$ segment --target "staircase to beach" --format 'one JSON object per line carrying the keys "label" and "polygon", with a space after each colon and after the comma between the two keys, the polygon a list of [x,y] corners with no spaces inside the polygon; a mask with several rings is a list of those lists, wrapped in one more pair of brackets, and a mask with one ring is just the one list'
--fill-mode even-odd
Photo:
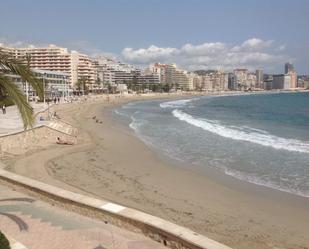
{"label": "staircase to beach", "polygon": [[70,124],[61,120],[53,120],[51,121],[46,123],[45,126],[46,126],[57,131],[64,133],[71,136],[77,136],[78,130],[78,129],[74,127]]}
{"label": "staircase to beach", "polygon": [[30,203],[22,201],[0,201],[0,213],[9,213],[17,217],[21,221],[27,225],[22,229],[11,219],[4,215],[0,215],[0,230],[4,231],[9,237],[11,236],[20,242],[28,249],[140,249],[144,248],[155,249],[159,249],[166,248],[161,245],[145,238],[139,234],[135,234],[119,228],[69,212],[55,208],[46,207],[47,204],[35,201]]}

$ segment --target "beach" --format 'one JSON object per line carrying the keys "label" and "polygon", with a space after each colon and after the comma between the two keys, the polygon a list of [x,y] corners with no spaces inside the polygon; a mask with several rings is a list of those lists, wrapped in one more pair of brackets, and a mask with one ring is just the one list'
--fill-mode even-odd
{"label": "beach", "polygon": [[[120,204],[138,209],[184,226],[234,248],[291,248],[300,249],[309,248],[309,215],[309,199],[298,196],[243,182],[227,176],[208,177],[183,168],[152,150],[136,137],[133,131],[121,123],[116,121],[112,114],[112,108],[131,101],[142,100],[146,98],[137,96],[103,99],[95,102],[75,103],[57,106],[54,109],[61,118],[79,129],[79,133],[76,145],[66,147],[53,144],[48,147],[37,148],[28,153],[17,156],[8,156],[4,159],[8,169],[22,175],[78,192],[92,196],[105,198]],[[160,98],[168,98],[171,96],[163,95]]]}

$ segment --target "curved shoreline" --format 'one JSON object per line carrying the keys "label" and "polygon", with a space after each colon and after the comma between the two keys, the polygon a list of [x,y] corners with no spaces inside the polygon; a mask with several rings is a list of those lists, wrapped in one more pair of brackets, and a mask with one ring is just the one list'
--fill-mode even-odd
{"label": "curved shoreline", "polygon": [[[176,223],[181,224],[221,242],[236,248],[271,248],[275,246],[299,248],[304,248],[309,242],[304,231],[309,229],[308,217],[306,217],[306,203],[296,206],[290,201],[283,201],[277,202],[281,197],[274,201],[259,195],[253,196],[236,188],[230,189],[196,173],[180,169],[167,164],[135,137],[124,130],[119,124],[115,124],[110,116],[110,111],[105,109],[102,114],[102,103],[74,108],[75,112],[71,117],[72,109],[59,111],[60,115],[66,114],[67,118],[81,129],[82,133],[79,142],[82,148],[71,147],[71,153],[56,148],[54,151],[65,155],[53,157],[48,161],[48,175],[36,175],[31,171],[24,169],[33,169],[33,159],[25,157],[19,161],[17,171],[34,178],[43,177],[42,181],[53,181],[52,184],[68,189],[76,190],[80,192],[84,189],[95,196],[103,196],[109,199],[153,214]],[[42,151],[33,155],[36,161],[44,159],[46,155]],[[102,120],[104,124],[97,124],[92,119],[93,114]],[[89,142],[87,150],[83,147],[84,141]],[[132,156],[138,151],[138,159]],[[293,238],[289,237],[290,234],[295,234]],[[39,164],[36,169],[42,169]]]}

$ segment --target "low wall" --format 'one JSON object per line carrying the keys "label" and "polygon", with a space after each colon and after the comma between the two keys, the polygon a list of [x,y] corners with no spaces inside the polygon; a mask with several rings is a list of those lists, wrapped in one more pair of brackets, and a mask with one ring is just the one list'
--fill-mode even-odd
{"label": "low wall", "polygon": [[21,154],[26,152],[30,149],[35,149],[35,147],[45,147],[52,144],[55,144],[57,140],[57,137],[61,137],[62,139],[70,141],[76,143],[76,138],[69,135],[53,129],[44,125],[33,128],[30,130],[22,131],[11,134],[5,135],[0,137],[0,155],[4,153],[17,154]]}
{"label": "low wall", "polygon": [[65,209],[76,212],[89,217],[94,218],[137,232],[142,233],[146,236],[165,245],[170,248],[183,249],[231,249],[231,248],[217,242],[195,232],[162,219],[142,212],[131,208],[126,207],[104,200],[97,199],[68,191],[22,176],[0,169],[0,183],[12,187],[17,190],[24,192],[30,195]]}

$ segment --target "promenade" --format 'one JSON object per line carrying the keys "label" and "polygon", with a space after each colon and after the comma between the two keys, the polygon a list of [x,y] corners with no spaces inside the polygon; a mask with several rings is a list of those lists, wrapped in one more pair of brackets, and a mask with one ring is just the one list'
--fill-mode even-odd
{"label": "promenade", "polygon": [[163,245],[139,234],[131,232],[109,224],[82,216],[78,214],[63,210],[29,196],[22,194],[0,184],[0,230],[11,239],[18,241],[16,248],[22,248],[21,245],[28,249],[88,249],[140,249],[144,248],[155,249],[165,248]]}
{"label": "promenade", "polygon": [[[153,248],[164,248],[161,244],[143,236],[100,221],[88,218],[56,207],[15,191],[5,186],[0,185],[0,230],[8,236],[11,242],[12,249],[18,248],[33,249],[43,249],[57,249],[74,249],[105,249],[124,248],[128,249]],[[23,130],[23,125],[16,106],[11,106],[6,108],[6,114],[0,113],[0,136],[21,131]],[[38,104],[32,104],[35,113],[45,110],[47,106],[42,103]],[[36,126],[47,123],[36,117]]]}
{"label": "promenade", "polygon": [[[23,124],[22,124],[20,115],[16,106],[8,106],[10,107],[6,107],[6,114],[0,113],[0,136],[15,132],[22,131],[23,129]],[[41,103],[36,103],[32,102],[32,106],[34,109],[34,113],[37,113],[47,108],[47,104]],[[40,123],[39,118],[37,116],[36,125],[39,125],[43,123],[42,120]]]}

